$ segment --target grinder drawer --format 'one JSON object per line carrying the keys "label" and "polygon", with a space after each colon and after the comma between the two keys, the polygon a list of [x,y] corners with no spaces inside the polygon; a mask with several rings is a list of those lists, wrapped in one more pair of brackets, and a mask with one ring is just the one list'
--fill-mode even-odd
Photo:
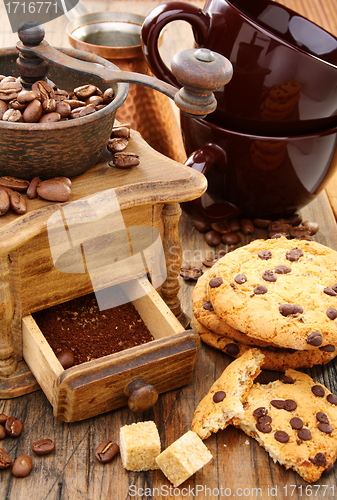
{"label": "grinder drawer", "polygon": [[139,379],[144,379],[146,383],[154,387],[158,394],[180,387],[190,382],[192,377],[199,345],[199,335],[192,330],[185,330],[154,288],[146,278],[135,280],[135,286],[142,287],[144,293],[141,297],[131,301],[155,340],[137,346],[74,366],[64,370],[31,314],[22,319],[23,355],[25,360],[54,409],[54,415],[57,419],[69,422],[81,420],[130,404],[130,394],[127,388],[131,383],[137,384]]}

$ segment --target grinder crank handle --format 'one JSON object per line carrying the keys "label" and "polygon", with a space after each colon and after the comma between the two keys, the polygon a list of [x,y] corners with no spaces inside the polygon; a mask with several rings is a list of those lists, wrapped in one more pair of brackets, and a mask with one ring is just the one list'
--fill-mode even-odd
{"label": "grinder crank handle", "polygon": [[43,27],[33,22],[26,22],[20,28],[18,32],[20,40],[17,44],[17,48],[20,52],[19,67],[24,73],[26,63],[30,63],[32,59],[37,58],[80,72],[97,76],[107,83],[129,83],[140,84],[156,90],[166,95],[173,100],[179,109],[184,113],[199,117],[204,117],[216,109],[217,103],[213,92],[227,83],[231,79],[233,70],[230,62],[220,54],[212,52],[208,49],[190,49],[182,51],[174,56],[172,62],[172,72],[183,87],[179,89],[154,77],[133,72],[109,69],[97,64],[77,59],[69,56],[49,45],[44,39],[45,32]]}

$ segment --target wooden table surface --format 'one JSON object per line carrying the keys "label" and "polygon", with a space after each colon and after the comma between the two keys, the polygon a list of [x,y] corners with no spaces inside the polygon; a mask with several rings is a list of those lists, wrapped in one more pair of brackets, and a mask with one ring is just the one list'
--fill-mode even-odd
{"label": "wooden table surface", "polygon": [[[14,478],[9,470],[0,471],[0,500],[92,500],[103,499],[108,500],[178,498],[200,499],[207,498],[257,498],[298,499],[316,497],[330,500],[337,496],[336,471],[322,478],[311,487],[296,474],[273,462],[259,445],[240,431],[231,427],[210,437],[206,442],[215,459],[183,484],[180,489],[173,489],[160,471],[137,473],[128,472],[123,469],[120,457],[105,465],[98,463],[94,456],[94,449],[102,441],[109,438],[118,441],[119,429],[123,425],[142,420],[154,420],[158,426],[163,449],[189,429],[195,407],[211,385],[233,359],[202,344],[192,383],[180,389],[162,394],[154,408],[136,416],[125,408],[79,422],[70,424],[54,420],[52,408],[41,390],[18,398],[0,401],[0,412],[15,416],[23,421],[25,426],[23,433],[19,438],[8,438],[1,444],[13,458],[21,454],[30,454],[30,443],[42,438],[52,438],[56,444],[55,453],[44,457],[34,457],[34,468],[31,474],[23,479]],[[320,229],[315,237],[317,241],[337,249],[337,229],[335,218],[337,211],[337,173],[327,187],[311,204],[302,210],[303,218],[318,222]],[[336,0],[281,0],[286,4],[337,35],[337,13]],[[204,257],[213,251],[205,244],[202,236],[193,229],[191,220],[183,214],[180,227],[183,249],[183,263],[199,266]],[[91,11],[113,10],[128,11],[146,15],[159,2],[155,0],[145,1],[116,1],[92,0],[85,3]],[[315,380],[324,383],[332,392],[337,393],[337,363],[331,362],[324,367],[316,367],[308,371]],[[167,35],[170,41],[166,54],[168,58],[179,50],[193,46],[190,30],[177,25],[172,31],[176,36]],[[65,33],[67,19],[63,16],[45,26],[49,43],[58,46],[69,46]],[[0,8],[0,47],[14,46],[18,37],[11,30],[2,2]],[[182,306],[187,314],[191,314],[191,293],[193,286],[182,282],[181,291]],[[266,381],[278,375],[270,372],[263,372],[259,379]],[[192,2],[202,7],[203,2]]]}

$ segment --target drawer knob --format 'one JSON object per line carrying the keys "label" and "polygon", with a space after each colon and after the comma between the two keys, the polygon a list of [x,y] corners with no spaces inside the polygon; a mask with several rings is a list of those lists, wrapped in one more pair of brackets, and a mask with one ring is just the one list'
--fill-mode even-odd
{"label": "drawer knob", "polygon": [[131,411],[136,412],[141,412],[146,410],[153,406],[157,402],[158,398],[158,392],[156,388],[152,385],[148,384],[144,379],[139,378],[130,382],[126,387],[124,391],[125,395],[128,396],[128,406]]}

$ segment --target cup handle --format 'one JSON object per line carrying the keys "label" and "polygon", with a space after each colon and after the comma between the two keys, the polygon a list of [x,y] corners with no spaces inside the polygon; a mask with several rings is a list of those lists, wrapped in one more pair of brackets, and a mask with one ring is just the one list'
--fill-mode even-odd
{"label": "cup handle", "polygon": [[153,9],[145,19],[141,31],[141,40],[144,56],[151,70],[157,78],[163,80],[177,88],[181,88],[182,85],[177,80],[162,59],[159,52],[158,43],[159,37],[162,30],[169,23],[176,20],[182,20],[188,22],[192,27],[195,40],[198,45],[202,45],[203,41],[206,37],[210,24],[210,19],[209,15],[192,4],[181,1],[172,1],[174,2],[164,3]]}
{"label": "cup handle", "polygon": [[[216,202],[206,207],[202,203],[202,197],[198,198],[181,204],[191,216],[196,216],[207,221],[214,222],[225,219],[237,217],[240,215],[240,209],[233,204],[225,201]],[[197,150],[186,160],[185,165],[197,170],[206,176],[208,171],[216,162],[220,161],[226,165],[227,165],[227,156],[225,151],[219,146],[213,143],[209,143]]]}

